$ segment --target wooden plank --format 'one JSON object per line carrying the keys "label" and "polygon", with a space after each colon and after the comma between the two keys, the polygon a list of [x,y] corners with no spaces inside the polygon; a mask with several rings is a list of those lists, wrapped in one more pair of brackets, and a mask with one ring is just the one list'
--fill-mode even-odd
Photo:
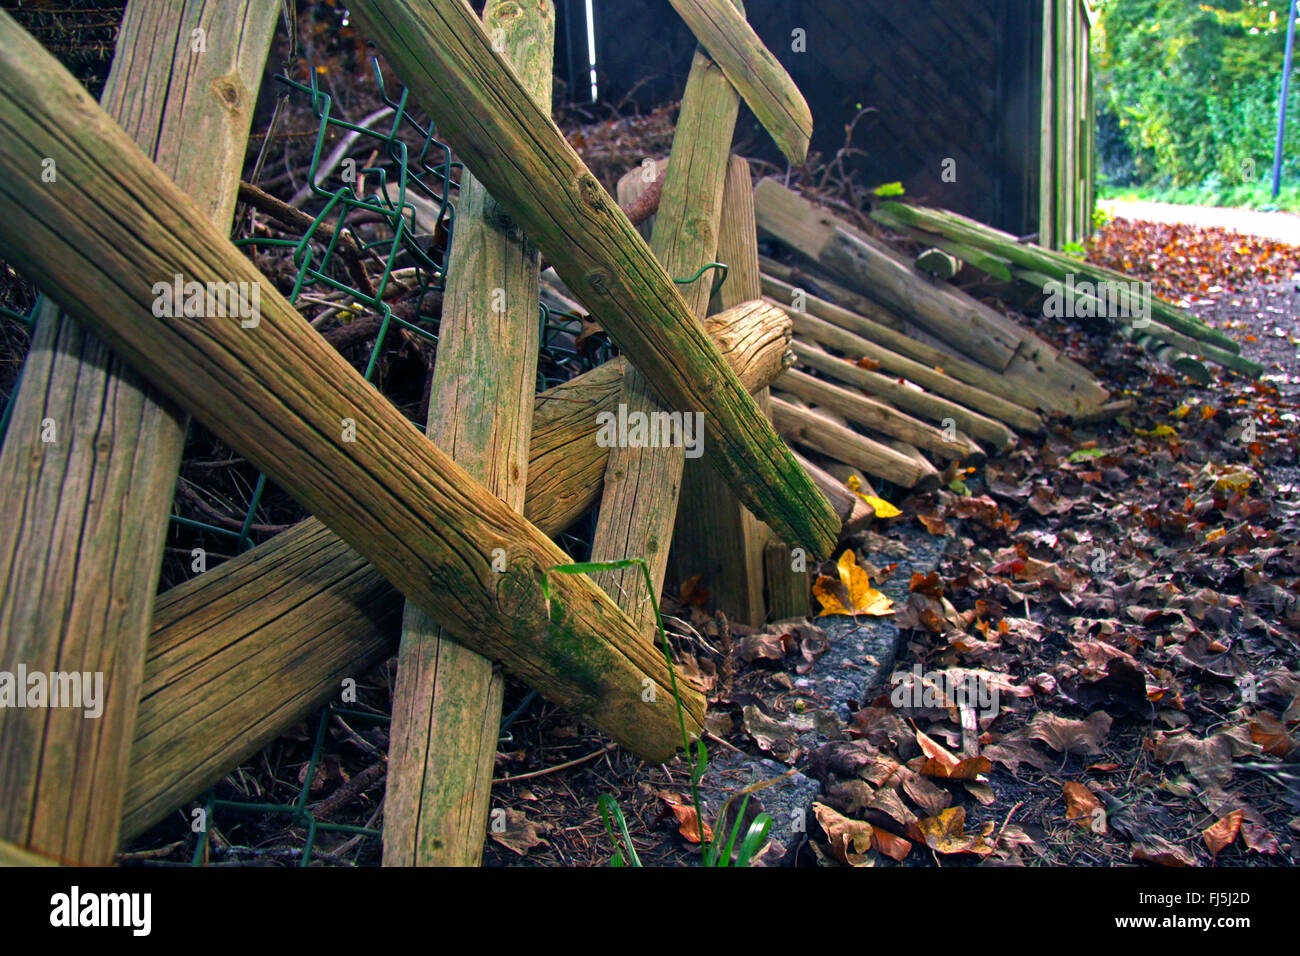
{"label": "wooden plank", "polygon": [[1078,148],[1077,139],[1077,88],[1075,27],[1078,13],[1078,0],[1061,0],[1061,24],[1063,28],[1062,47],[1063,51],[1061,85],[1063,96],[1061,115],[1061,141],[1063,166],[1059,192],[1063,206],[1062,219],[1066,226],[1062,239],[1064,243],[1076,243],[1079,238],[1075,199],[1076,192]]}
{"label": "wooden plank", "polygon": [[737,9],[730,0],[671,0],[673,7],[682,17],[711,58],[715,61],[790,162],[795,164],[802,163],[806,158],[813,127],[811,111],[791,77],[763,44],[746,20],[742,9]]}
{"label": "wooden plank", "polygon": [[[878,209],[872,211],[873,219],[904,236],[908,236],[923,244],[932,244],[937,249],[958,260],[958,268],[962,263],[966,263],[1005,283],[1012,281],[1012,264],[1009,260],[978,248],[957,242],[942,236],[937,236],[911,227],[884,210]],[[947,275],[934,274],[950,279],[957,273],[953,272]],[[918,267],[926,269],[919,256],[917,260]]]}
{"label": "wooden plank", "polygon": [[[1141,328],[1132,323],[1116,322],[1115,327],[1127,339],[1148,346],[1160,360],[1191,376],[1204,385],[1213,380],[1207,369],[1188,355],[1194,355],[1214,362],[1226,368],[1256,377],[1262,374],[1262,367],[1243,357],[1182,334],[1150,318]],[[1050,277],[1030,270],[1016,269],[1017,278],[1038,289],[1046,289],[1056,281]],[[1093,314],[1099,316],[1104,315],[1107,305],[1095,297],[1075,290],[1077,304],[1088,304]],[[1166,350],[1163,346],[1171,346],[1173,351]]]}
{"label": "wooden plank", "polygon": [[362,0],[350,7],[455,150],[533,240],[570,289],[599,321],[622,352],[631,357],[665,406],[681,412],[698,411],[705,415],[707,441],[727,482],[756,515],[816,556],[828,553],[838,529],[837,518],[703,332],[680,293],[612,198],[605,192],[546,114],[540,111],[499,57],[468,6],[459,0]]}
{"label": "wooden plank", "polygon": [[[444,294],[426,434],[491,492],[520,513],[524,507],[539,344],[539,256],[523,232],[508,221],[484,186],[467,170],[462,178],[449,262],[453,263]],[[394,695],[383,833],[383,863],[389,866],[479,866],[487,829],[505,678],[489,659],[452,641],[431,617],[409,602],[405,613]],[[482,15],[485,28],[494,37],[525,87],[545,112],[551,108],[555,13],[551,0],[489,0]]]}
{"label": "wooden plank", "polygon": [[888,445],[871,439],[812,410],[799,407],[773,395],[771,400],[776,427],[787,439],[835,459],[858,467],[868,474],[885,479],[901,487],[931,490],[938,485],[937,472],[930,464],[916,461],[915,457],[898,451]]}
{"label": "wooden plank", "polygon": [[884,435],[901,440],[946,459],[961,461],[969,456],[971,449],[967,443],[956,438],[954,429],[952,441],[940,429],[912,417],[878,400],[861,395],[796,369],[792,369],[775,382],[776,389],[793,395],[807,402],[824,407],[845,417],[848,421]]}
{"label": "wooden plank", "polygon": [[764,552],[764,561],[767,580],[778,583],[768,591],[768,607],[771,620],[778,621],[807,617],[811,610],[811,576],[808,572],[791,573],[791,566],[794,562],[790,547],[775,541],[767,545]]}
{"label": "wooden plank", "polygon": [[[676,523],[677,527],[670,550],[668,580],[680,582],[698,573],[711,596],[711,604],[733,620],[759,627],[766,618],[763,551],[769,537],[768,529],[741,504],[711,466],[702,461],[688,461],[684,470]],[[750,165],[743,157],[730,158],[724,190],[716,257],[730,267],[725,282],[716,290],[709,308],[719,311],[762,295]],[[844,513],[815,473],[808,472],[839,514]],[[755,396],[760,408],[768,407],[767,389]]]}
{"label": "wooden plank", "polygon": [[942,280],[950,280],[956,277],[963,267],[964,263],[955,256],[935,246],[922,251],[915,259],[915,265],[919,270]]}
{"label": "wooden plank", "polygon": [[[99,672],[105,694],[102,717],[86,720],[78,709],[0,709],[0,837],[84,865],[112,862],[151,613],[187,422],[184,413],[154,390],[99,338],[51,305],[42,309],[0,457],[0,512],[8,517],[0,557],[0,670]],[[196,0],[161,0],[154,4],[131,4],[125,14],[101,104],[194,202],[200,215],[224,231],[231,220],[255,99],[280,6],[272,0],[244,0],[221,8]],[[55,175],[62,175],[64,148],[41,154],[55,160]],[[206,47],[195,50],[195,30],[204,30]],[[46,443],[44,422],[52,423],[54,440]],[[47,192],[58,185],[38,182],[32,188]]]}
{"label": "wooden plank", "polygon": [[795,344],[796,355],[803,356],[798,347],[801,341],[811,341],[840,352],[846,356],[870,359],[881,368],[954,401],[1027,433],[1033,433],[1035,422],[1041,430],[1042,419],[1026,410],[949,376],[940,368],[930,367],[890,352],[861,337],[811,315],[795,313],[792,317],[798,339]]}
{"label": "wooden plank", "polygon": [[842,221],[771,179],[762,180],[755,191],[758,227],[890,309],[902,312],[951,344],[959,343],[971,358],[998,372],[1007,371],[1029,334],[951,287],[928,280],[900,256],[861,235],[854,235]]}
{"label": "wooden plank", "polygon": [[[1042,427],[1042,419],[1021,404],[1025,399],[997,375],[982,366],[947,354],[819,298],[806,294],[801,297],[804,311],[811,316],[852,334],[854,338],[836,338],[848,348],[863,349],[857,356],[875,359],[885,370],[904,375],[957,401],[965,401],[973,407],[1030,433]],[[764,292],[785,306],[794,303],[796,290],[777,279],[765,276],[763,282]],[[804,322],[804,333],[837,347],[816,322]],[[974,386],[973,390],[960,389],[960,384]]]}
{"label": "wooden plank", "polygon": [[997,451],[1003,451],[1017,443],[1015,435],[1007,425],[919,387],[866,369],[852,362],[832,356],[819,347],[795,340],[792,347],[801,363],[888,401],[898,408],[910,411],[944,425],[949,419],[960,429],[992,444]]}
{"label": "wooden plank", "polygon": [[[339,692],[343,678],[357,679],[397,651],[403,604],[400,593],[367,561],[314,518],[160,596],[154,615],[125,801],[123,837],[134,836],[189,799],[201,794],[229,771]],[[597,499],[610,449],[597,444],[598,416],[616,408],[626,363],[620,358],[535,397],[525,516],[553,538],[569,528]],[[705,323],[748,389],[765,388],[783,369],[790,331],[789,317],[778,309],[755,301],[711,318]]]}
{"label": "wooden plank", "polygon": [[769,178],[759,184],[756,195],[759,226],[853,286],[895,310],[910,316],[969,358],[987,366],[1016,388],[1019,403],[1059,413],[1075,412],[1110,398],[1090,372],[1020,325],[950,285],[923,275],[913,264],[878,241]]}
{"label": "wooden plank", "polygon": [[[797,265],[786,264],[765,256],[760,256],[760,265],[765,282],[770,278],[778,279],[788,287],[801,289],[858,315],[869,318],[878,324],[898,332],[906,333],[906,337],[928,334],[914,325],[910,325],[894,312],[874,301],[837,283],[823,272]],[[945,343],[931,336],[932,344],[941,349],[950,349]],[[775,293],[765,288],[765,294],[777,297]]]}
{"label": "wooden plank", "polygon": [[1096,122],[1092,94],[1090,37],[1090,21],[1086,0],[1079,0],[1079,18],[1076,25],[1077,43],[1076,59],[1079,88],[1078,99],[1079,163],[1077,208],[1078,212],[1080,241],[1085,241],[1092,233],[1092,219],[1095,203],[1092,192],[1093,176],[1093,139]]}
{"label": "wooden plank", "polygon": [[[1064,283],[1070,275],[1096,282],[1115,282],[1115,291],[1121,305],[1125,305],[1133,316],[1140,315],[1142,303],[1133,299],[1127,291],[1134,280],[1123,273],[1033,244],[1018,242],[1015,237],[956,213],[901,203],[882,203],[881,211],[890,218],[930,233],[940,234],[1004,257],[1020,267],[1042,273]],[[1240,351],[1240,345],[1224,333],[1209,326],[1191,314],[1152,296],[1148,300],[1152,318],[1189,336],[1235,353]]]}
{"label": "wooden plank", "polygon": [[[552,576],[549,602],[540,587],[548,568],[570,560],[549,539],[485,489],[412,425],[340,356],[173,183],[146,159],[105,113],[87,100],[76,81],[6,15],[0,19],[0,173],[9,229],[0,235],[0,252],[142,372],[374,563],[395,586],[470,647],[505,664],[549,699],[579,714],[637,754],[662,761],[681,745],[681,733],[666,660],[641,642],[631,621],[587,577]],[[166,307],[156,290],[159,275],[235,286],[241,314],[198,321]],[[688,731],[698,733],[705,703],[697,687],[680,680]],[[38,182],[43,156],[60,156],[58,183]],[[492,568],[497,548],[507,551],[507,572]]]}
{"label": "wooden plank", "polygon": [[1054,247],[1056,234],[1054,193],[1055,173],[1055,139],[1054,128],[1055,106],[1054,82],[1055,74],[1054,13],[1056,0],[1039,0],[1043,13],[1043,27],[1041,32],[1040,117],[1039,228],[1038,238],[1041,245],[1048,248]]}
{"label": "wooden plank", "polygon": [[[804,262],[796,264],[785,264],[761,255],[760,261],[765,283],[770,277],[778,279],[792,288],[800,288],[828,303],[832,303],[857,315],[868,318],[877,324],[902,333],[905,340],[928,346],[934,351],[971,364],[960,356],[955,348],[913,322],[906,321],[895,312],[831,279],[827,274]],[[776,293],[766,292],[774,298],[781,298]]]}
{"label": "wooden plank", "polygon": [[[690,278],[715,258],[730,148],[739,107],[739,96],[718,65],[700,49],[695,56],[682,102],[650,247],[670,276]],[[635,566],[620,571],[602,572],[595,578],[641,628],[648,642],[655,642],[655,607],[665,578],[686,453],[683,443],[663,447],[633,446],[621,443],[611,450],[592,548],[592,561],[616,561],[641,557],[648,563],[654,594],[646,594],[642,570]],[[665,412],[638,369],[629,366],[620,403],[630,422],[636,416],[652,417]],[[684,288],[691,314],[703,319],[711,296],[712,276],[708,273]]]}
{"label": "wooden plank", "polygon": [[[616,189],[617,200],[620,207],[626,212],[634,210],[647,193],[654,192],[657,196],[654,201],[656,211],[662,196],[662,187],[668,164],[667,157],[653,161],[650,165],[642,164],[629,171],[619,179]],[[637,231],[647,243],[651,240],[655,215],[651,215],[635,224]]]}

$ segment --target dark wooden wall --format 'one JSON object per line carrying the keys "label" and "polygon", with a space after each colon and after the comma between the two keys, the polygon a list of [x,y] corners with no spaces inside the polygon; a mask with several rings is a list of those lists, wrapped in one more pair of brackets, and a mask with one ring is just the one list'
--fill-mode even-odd
{"label": "dark wooden wall", "polygon": [[[1018,234],[1033,232],[1037,223],[1040,52],[1043,0],[746,0],[747,18],[799,85],[814,112],[814,150],[829,158],[844,142],[845,126],[862,106],[875,111],[859,123],[853,143],[868,154],[853,161],[859,182],[873,185],[901,180],[910,196],[962,212]],[[695,42],[666,0],[596,0],[597,62],[602,99],[615,103],[629,94],[643,107],[670,100],[681,93]],[[562,33],[575,46],[563,60],[579,73],[570,88],[578,99],[587,93],[585,23],[582,0],[559,0]],[[777,163],[780,157],[751,117],[744,115],[737,147]],[[792,30],[806,30],[806,53],[792,51]],[[944,159],[956,160],[956,182],[942,182]]]}

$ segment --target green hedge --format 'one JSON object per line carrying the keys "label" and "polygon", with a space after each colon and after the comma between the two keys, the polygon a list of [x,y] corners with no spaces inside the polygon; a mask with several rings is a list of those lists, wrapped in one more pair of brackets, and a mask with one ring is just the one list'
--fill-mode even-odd
{"label": "green hedge", "polygon": [[[1097,46],[1099,108],[1107,113],[1102,124],[1118,130],[1117,142],[1102,142],[1102,182],[1136,182],[1159,188],[1199,188],[1216,194],[1269,179],[1272,167],[1278,95],[1285,38],[1284,0],[1106,0],[1101,7]],[[1295,96],[1300,86],[1293,74],[1291,113],[1284,153],[1284,173],[1293,181],[1300,176],[1300,118]]]}

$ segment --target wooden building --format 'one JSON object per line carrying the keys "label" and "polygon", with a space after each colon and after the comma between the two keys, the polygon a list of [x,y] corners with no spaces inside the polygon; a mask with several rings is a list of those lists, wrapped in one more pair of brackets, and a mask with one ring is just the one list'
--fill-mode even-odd
{"label": "wooden building", "polygon": [[[1082,238],[1090,228],[1094,174],[1093,98],[1089,51],[1092,12],[1084,0],[746,0],[747,18],[798,83],[814,112],[814,150],[829,158],[845,143],[845,127],[863,107],[872,110],[858,125],[852,143],[867,154],[853,158],[859,182],[875,185],[900,180],[911,197],[959,211],[1019,235],[1042,233],[1043,241],[1056,246]],[[594,0],[595,69],[600,100],[614,104],[629,98],[643,107],[669,101],[681,93],[695,43],[667,0]],[[591,84],[585,0],[559,0],[561,52],[556,65],[575,100],[589,99]],[[741,130],[753,133],[742,146],[751,155],[780,160],[751,117],[744,118]]]}

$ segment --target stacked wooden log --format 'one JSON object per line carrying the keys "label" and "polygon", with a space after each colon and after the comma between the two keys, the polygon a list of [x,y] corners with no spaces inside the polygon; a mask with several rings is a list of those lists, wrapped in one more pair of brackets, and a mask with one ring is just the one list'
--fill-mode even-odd
{"label": "stacked wooden log", "polygon": [[1263,368],[1240,355],[1240,345],[1221,331],[1212,328],[1187,311],[1151,295],[1146,286],[1115,270],[1030,243],[955,213],[897,202],[886,202],[872,213],[877,222],[923,243],[934,246],[1004,284],[1017,282],[1040,291],[1045,301],[1070,299],[1070,314],[1100,322],[1155,352],[1160,359],[1202,382],[1210,379],[1201,359],[1252,377],[1259,377]]}
{"label": "stacked wooden log", "polygon": [[[753,194],[757,230],[795,254],[791,262],[760,258],[761,290],[767,301],[788,311],[793,323],[793,367],[775,379],[770,406],[777,431],[802,454],[812,476],[831,498],[846,525],[861,522],[861,499],[830,474],[840,465],[903,489],[929,490],[1016,444],[1017,434],[1034,435],[1043,430],[1043,414],[1086,414],[1105,406],[1109,396],[1090,374],[1018,324],[917,267],[895,251],[772,180],[762,180]],[[667,171],[663,161],[650,171],[634,170],[620,184],[620,203],[638,205],[648,183]]]}

